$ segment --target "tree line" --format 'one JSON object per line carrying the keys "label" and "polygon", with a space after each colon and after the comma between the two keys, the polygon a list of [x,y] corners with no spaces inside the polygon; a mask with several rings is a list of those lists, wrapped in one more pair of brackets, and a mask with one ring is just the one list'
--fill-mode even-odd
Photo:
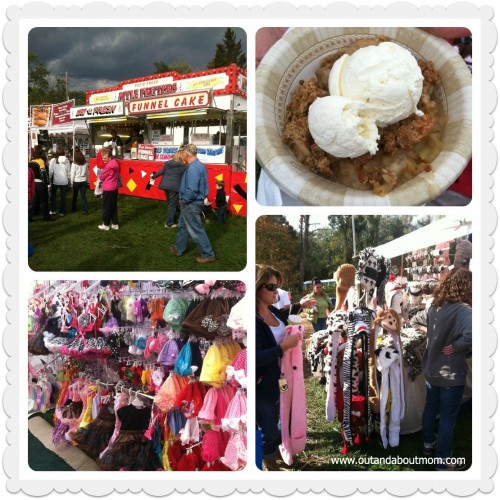
{"label": "tree line", "polygon": [[[285,216],[261,216],[256,223],[256,262],[271,265],[282,272],[285,280],[284,287],[298,294],[302,291],[304,281],[317,277],[321,279],[331,279],[339,266],[345,263],[356,265],[358,251],[368,247],[377,247],[411,232],[432,222],[437,217],[429,216],[419,218],[407,215],[397,216],[364,215],[366,216],[336,215],[328,216],[328,227],[318,227],[310,223],[310,215],[301,215],[298,228],[292,226]],[[393,272],[399,272],[400,261],[393,261]]]}
{"label": "tree line", "polygon": [[[85,105],[87,92],[67,89],[66,79],[58,76],[53,76],[35,52],[28,52],[28,106],[42,104],[54,104],[74,99],[76,105]],[[214,57],[207,65],[207,69],[222,67],[235,64],[244,69],[246,68],[246,55],[242,51],[242,41],[236,39],[236,34],[231,28],[227,28],[221,43],[216,44]],[[192,68],[188,62],[180,62],[168,63],[164,61],[153,62],[152,74],[175,71],[182,74],[192,73]]]}

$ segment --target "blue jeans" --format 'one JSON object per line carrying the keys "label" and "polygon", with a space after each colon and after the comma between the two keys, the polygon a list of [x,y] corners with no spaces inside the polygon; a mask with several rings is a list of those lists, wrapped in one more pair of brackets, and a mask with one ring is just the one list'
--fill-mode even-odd
{"label": "blue jeans", "polygon": [[73,213],[76,211],[78,194],[80,195],[82,202],[82,208],[84,213],[88,213],[88,203],[86,198],[86,194],[87,182],[74,182],[73,185],[72,208]]}
{"label": "blue jeans", "polygon": [[201,253],[201,256],[207,258],[215,255],[207,235],[202,225],[201,218],[202,206],[196,203],[184,204],[181,203],[180,208],[180,216],[178,229],[176,237],[175,248],[181,255],[186,251],[189,239],[190,236],[194,242],[198,247]]}
{"label": "blue jeans", "polygon": [[220,224],[224,224],[226,221],[226,215],[227,205],[225,205],[221,207],[217,207],[217,223]]}
{"label": "blue jeans", "polygon": [[326,317],[324,318],[318,318],[317,320],[313,325],[314,331],[316,332],[321,330],[325,330],[327,326],[327,319]]}
{"label": "blue jeans", "polygon": [[451,451],[456,418],[461,406],[462,398],[464,390],[464,386],[455,386],[445,387],[435,386],[426,382],[426,402],[422,419],[422,430],[423,438],[425,443],[433,443],[435,439],[435,427],[436,419],[439,413],[438,438],[438,446],[436,452],[436,457],[447,458],[452,456]]}
{"label": "blue jeans", "polygon": [[165,190],[167,200],[167,204],[166,225],[170,226],[176,223],[177,212],[179,208],[179,194],[177,191]]}
{"label": "blue jeans", "polygon": [[66,210],[66,201],[67,189],[67,185],[59,185],[53,184],[51,191],[51,211],[54,212],[56,211],[56,194],[58,189],[60,190],[61,194],[60,204],[59,211],[60,214],[65,214]]}
{"label": "blue jeans", "polygon": [[262,440],[262,455],[269,455],[275,452],[281,442],[281,431],[279,427],[279,400],[274,402],[264,399],[256,398],[256,421],[257,427],[260,431]]}

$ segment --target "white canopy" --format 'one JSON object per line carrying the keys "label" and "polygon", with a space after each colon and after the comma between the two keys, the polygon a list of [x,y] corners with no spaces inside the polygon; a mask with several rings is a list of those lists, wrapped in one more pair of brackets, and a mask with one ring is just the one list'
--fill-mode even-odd
{"label": "white canopy", "polygon": [[448,241],[463,237],[471,233],[472,220],[470,216],[459,216],[451,215],[440,219],[399,238],[375,248],[378,254],[389,259],[424,248]]}
{"label": "white canopy", "polygon": [[62,133],[71,134],[79,134],[88,135],[89,131],[85,122],[72,121],[72,122],[64,124],[51,126],[47,127],[32,127],[31,130],[34,131],[39,131],[46,130],[50,135],[54,135]]}

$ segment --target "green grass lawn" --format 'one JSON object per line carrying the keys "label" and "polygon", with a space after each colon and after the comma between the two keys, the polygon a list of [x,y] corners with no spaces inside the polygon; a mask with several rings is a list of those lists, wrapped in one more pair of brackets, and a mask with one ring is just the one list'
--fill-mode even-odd
{"label": "green grass lawn", "polygon": [[[339,421],[327,422],[325,418],[325,403],[326,397],[325,386],[320,384],[318,379],[309,375],[310,367],[306,361],[303,368],[306,375],[307,427],[307,442],[305,451],[296,457],[296,463],[290,467],[284,466],[283,470],[325,471],[329,470],[348,471],[358,470],[397,471],[409,470],[434,471],[434,466],[425,464],[407,465],[388,464],[384,463],[367,465],[341,464],[332,464],[332,458],[389,457],[399,457],[406,458],[421,457],[422,441],[421,432],[400,436],[400,447],[384,449],[379,442],[378,434],[373,435],[370,441],[350,446],[347,455],[342,455],[342,446],[341,425]],[[472,460],[472,413],[466,403],[463,407],[457,420],[453,450],[454,457],[464,457],[469,467]]]}
{"label": "green grass lawn", "polygon": [[183,257],[176,257],[169,252],[169,248],[175,243],[176,229],[165,228],[166,201],[147,199],[124,195],[120,195],[118,200],[119,230],[101,231],[97,226],[102,223],[102,199],[94,197],[93,192],[86,190],[90,214],[86,216],[81,214],[81,200],[78,200],[78,211],[71,214],[71,200],[72,192],[68,193],[67,214],[63,217],[54,214],[55,222],[45,222],[39,214],[30,225],[30,242],[35,248],[35,254],[27,261],[32,271],[240,271],[245,268],[247,259],[247,219],[227,213],[227,221],[225,225],[217,225],[214,218],[207,218],[204,226],[217,257],[216,263],[199,264],[194,261],[200,254],[198,249],[191,240]]}

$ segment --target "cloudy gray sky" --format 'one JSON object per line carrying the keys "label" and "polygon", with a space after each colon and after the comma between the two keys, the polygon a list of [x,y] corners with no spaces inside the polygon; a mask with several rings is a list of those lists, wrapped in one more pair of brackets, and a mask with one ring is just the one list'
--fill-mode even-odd
{"label": "cloudy gray sky", "polygon": [[[188,63],[194,71],[205,69],[207,63],[214,57],[217,43],[222,43],[226,28],[221,27],[211,28],[155,28],[125,28],[121,27],[77,28],[35,28],[30,31],[28,39],[28,51],[37,55],[39,59],[53,75],[63,78],[68,73],[70,90],[84,90],[97,89],[116,85],[119,81],[153,74],[155,69],[154,63],[162,61],[168,64],[180,62]],[[233,27],[237,39],[242,41],[242,51],[246,53],[246,35],[243,29]]]}

